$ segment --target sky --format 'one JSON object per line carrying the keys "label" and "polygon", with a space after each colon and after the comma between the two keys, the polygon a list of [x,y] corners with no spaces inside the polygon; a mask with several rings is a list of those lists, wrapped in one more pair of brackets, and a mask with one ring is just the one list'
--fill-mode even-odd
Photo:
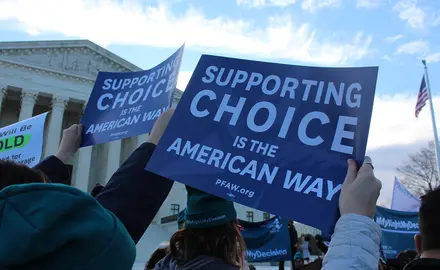
{"label": "sky", "polygon": [[184,89],[202,53],[298,65],[348,67],[379,66],[379,73],[367,152],[373,158],[376,176],[384,183],[379,204],[388,205],[391,199],[393,179],[397,168],[409,154],[414,153],[434,138],[429,107],[425,107],[417,119],[414,115],[416,98],[424,71],[421,60],[425,58],[428,64],[432,92],[437,119],[440,114],[440,1],[426,0],[205,0],[0,0],[0,41],[52,40],[69,39],[88,39],[144,69],[151,68],[161,62],[185,42],[186,46],[177,88]]}

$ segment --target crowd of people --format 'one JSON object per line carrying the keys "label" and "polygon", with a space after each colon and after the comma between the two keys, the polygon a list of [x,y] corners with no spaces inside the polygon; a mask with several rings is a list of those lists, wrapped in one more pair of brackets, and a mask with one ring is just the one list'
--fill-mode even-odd
{"label": "crowd of people", "polygon": [[[173,181],[144,170],[173,113],[171,109],[161,115],[157,120],[147,141],[132,153],[108,181],[106,185],[95,189],[92,196],[73,187],[61,184],[70,176],[65,163],[79,149],[82,127],[76,124],[64,131],[58,151],[33,169],[4,160],[0,160],[0,269],[37,269],[41,270],[70,269],[86,270],[131,269],[136,256],[135,246],[149,226],[171,189]],[[241,235],[236,212],[233,203],[187,186],[187,203],[181,228],[174,233],[167,243],[159,247],[146,265],[146,269],[165,270],[189,270],[252,269],[246,258],[246,247]],[[380,269],[380,246],[381,228],[372,220],[381,188],[381,183],[375,176],[371,159],[367,157],[360,168],[354,160],[348,160],[348,168],[339,199],[340,216],[328,247],[322,247],[325,255],[321,263],[324,270],[354,269]],[[421,204],[419,215],[420,234],[415,237],[417,259],[409,259],[405,267],[409,270],[426,269],[440,269],[440,216],[438,212],[440,204],[440,190],[434,190],[425,195]],[[297,252],[293,256],[294,264],[310,260],[310,236],[300,238]],[[316,239],[316,246],[322,245],[322,240]]]}

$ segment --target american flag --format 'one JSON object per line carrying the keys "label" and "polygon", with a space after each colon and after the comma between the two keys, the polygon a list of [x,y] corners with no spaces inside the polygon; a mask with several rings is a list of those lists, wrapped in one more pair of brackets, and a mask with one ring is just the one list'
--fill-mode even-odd
{"label": "american flag", "polygon": [[415,116],[418,117],[419,114],[423,107],[426,105],[426,101],[429,99],[429,95],[426,83],[425,77],[423,77],[422,80],[418,96],[417,101],[415,112]]}

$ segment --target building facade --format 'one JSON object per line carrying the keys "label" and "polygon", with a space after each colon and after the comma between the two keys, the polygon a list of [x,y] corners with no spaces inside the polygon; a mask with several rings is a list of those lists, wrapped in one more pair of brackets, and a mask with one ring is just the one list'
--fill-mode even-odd
{"label": "building facade", "polygon": [[[43,152],[44,157],[54,154],[58,147],[61,138],[62,130],[80,121],[95,80],[99,71],[120,72],[140,71],[141,69],[103,48],[87,40],[71,40],[63,41],[0,42],[0,128],[45,112],[50,111],[45,128]],[[141,144],[146,141],[147,135],[139,136],[91,147],[81,148],[78,152],[69,162],[72,177],[66,183],[88,192],[98,183],[105,185],[107,181],[125,159]],[[186,206],[186,193],[184,185],[175,183],[170,194],[147,231],[138,245],[138,261],[142,262],[147,260],[159,243],[167,241],[177,228],[177,214]],[[241,205],[236,205],[239,219],[257,222],[270,217],[270,215]],[[318,233],[313,228],[297,224],[299,233]],[[182,91],[176,90],[174,105],[179,101]]]}

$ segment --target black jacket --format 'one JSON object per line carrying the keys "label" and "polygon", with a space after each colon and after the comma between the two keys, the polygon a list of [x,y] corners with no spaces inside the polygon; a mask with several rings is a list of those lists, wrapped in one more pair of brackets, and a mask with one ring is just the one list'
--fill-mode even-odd
{"label": "black jacket", "polygon": [[[130,155],[130,156],[120,167],[114,174],[96,198],[100,202],[102,206],[111,211],[118,217],[125,226],[135,243],[138,242],[159,210],[162,204],[168,195],[173,185],[173,181],[144,170],[155,149],[155,144],[144,143]],[[66,165],[57,158],[51,155],[35,167],[40,170],[54,183],[64,183],[65,179],[69,177],[69,172]]]}
{"label": "black jacket", "polygon": [[426,258],[424,259],[417,259],[408,264],[404,269],[407,270],[429,270],[440,269],[440,259],[430,259]]}
{"label": "black jacket", "polygon": [[156,146],[150,143],[144,143],[130,155],[130,156],[113,175],[109,181],[96,198],[105,208],[113,212],[122,222],[133,239],[136,244],[138,242],[159,210],[170,191],[174,182],[173,181],[145,170],[145,168],[153,153]]}
{"label": "black jacket", "polygon": [[47,180],[53,183],[66,183],[66,180],[69,179],[70,175],[69,171],[66,165],[60,160],[57,157],[53,156],[49,156],[49,157],[45,159],[35,166],[34,169],[38,169],[40,171],[46,176],[46,180]]}

